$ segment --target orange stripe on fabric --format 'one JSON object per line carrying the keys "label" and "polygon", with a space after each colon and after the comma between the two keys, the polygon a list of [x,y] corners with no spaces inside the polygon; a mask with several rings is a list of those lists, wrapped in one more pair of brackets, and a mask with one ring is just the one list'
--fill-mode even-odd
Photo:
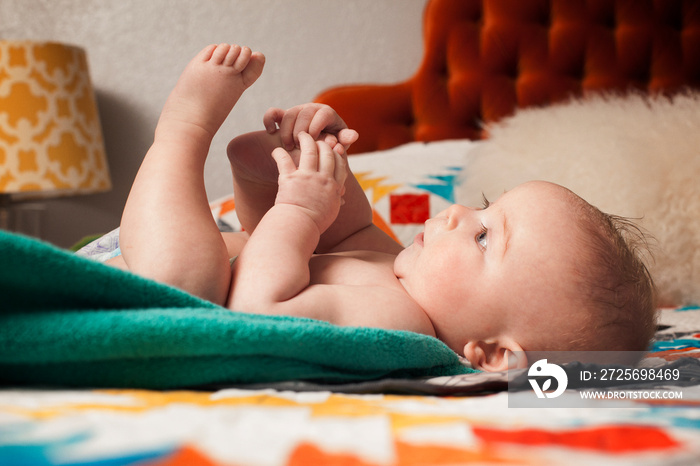
{"label": "orange stripe on fabric", "polygon": [[373,219],[373,223],[384,232],[392,238],[396,242],[400,243],[399,239],[396,236],[389,225],[388,226],[387,222],[381,217],[382,216],[373,209],[372,211]]}
{"label": "orange stripe on fabric", "polygon": [[629,453],[653,450],[660,450],[673,449],[682,445],[661,429],[653,426],[606,426],[594,428],[584,428],[575,430],[553,431],[538,429],[507,430],[473,427],[474,434],[482,440],[489,443],[511,443],[535,446],[536,445],[559,446],[612,453]]}
{"label": "orange stripe on fabric", "polygon": [[234,199],[230,199],[225,201],[221,204],[220,216],[221,215],[223,215],[234,210],[235,208],[235,201]]}
{"label": "orange stripe on fabric", "polygon": [[368,463],[353,455],[345,453],[331,453],[325,452],[314,445],[307,443],[300,443],[290,456],[287,466],[306,466],[313,465],[336,466],[377,466],[376,463]]}
{"label": "orange stripe on fabric", "polygon": [[190,447],[183,447],[168,457],[151,462],[141,463],[145,466],[223,466],[222,464],[212,461],[195,449]]}
{"label": "orange stripe on fabric", "polygon": [[[394,462],[387,464],[382,463],[382,466],[410,466],[472,464],[506,464],[510,465],[517,464],[540,464],[536,458],[518,458],[501,455],[495,450],[486,449],[468,450],[454,447],[427,445],[415,445],[402,442],[395,442],[396,458]],[[333,453],[325,452],[314,445],[307,443],[302,443],[293,452],[286,466],[304,466],[313,465],[336,466],[380,466],[379,463],[366,462],[354,455],[346,453]]]}

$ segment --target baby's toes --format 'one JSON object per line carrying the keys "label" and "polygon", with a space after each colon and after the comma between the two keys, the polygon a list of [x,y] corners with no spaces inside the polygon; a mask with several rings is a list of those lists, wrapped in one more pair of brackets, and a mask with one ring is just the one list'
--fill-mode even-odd
{"label": "baby's toes", "polygon": [[234,66],[235,62],[239,57],[241,53],[242,49],[239,45],[233,44],[228,51],[223,61],[223,65],[228,66]]}
{"label": "baby's toes", "polygon": [[258,52],[253,52],[247,61],[247,65],[241,74],[243,82],[246,87],[250,86],[259,78],[262,73],[264,67],[265,61],[265,57],[262,53]]}
{"label": "baby's toes", "polygon": [[232,47],[228,44],[222,44],[217,45],[213,52],[210,61],[215,64],[220,64],[224,63],[225,59],[226,59],[229,52]]}
{"label": "baby's toes", "polygon": [[232,65],[238,72],[242,72],[247,66],[250,60],[252,53],[251,48],[245,46],[240,49],[240,51]]}
{"label": "baby's toes", "polygon": [[214,51],[215,51],[218,46],[216,44],[212,44],[210,45],[209,45],[203,49],[196,55],[196,59],[198,59],[204,62],[206,62],[210,60]]}

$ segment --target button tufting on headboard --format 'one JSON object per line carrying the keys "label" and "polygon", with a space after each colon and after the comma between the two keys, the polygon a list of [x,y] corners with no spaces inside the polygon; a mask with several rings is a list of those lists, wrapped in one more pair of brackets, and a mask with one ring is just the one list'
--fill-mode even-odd
{"label": "button tufting on headboard", "polygon": [[353,148],[353,153],[382,149],[415,140],[424,141],[457,138],[483,138],[483,123],[497,120],[511,114],[518,107],[545,105],[589,92],[638,90],[648,92],[675,93],[687,87],[700,88],[700,0],[430,0],[424,14],[424,34],[425,54],[417,73],[406,82],[394,85],[343,86],[325,91],[316,99],[334,107],[349,125],[360,132],[361,138]]}

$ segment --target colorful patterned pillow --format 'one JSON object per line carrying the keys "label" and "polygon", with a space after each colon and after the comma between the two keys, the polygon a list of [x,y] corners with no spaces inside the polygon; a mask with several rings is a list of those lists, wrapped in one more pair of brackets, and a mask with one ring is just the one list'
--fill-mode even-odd
{"label": "colorful patterned pillow", "polygon": [[[455,189],[459,184],[469,159],[468,153],[478,142],[466,140],[449,140],[429,143],[411,143],[387,150],[354,155],[349,158],[350,167],[364,190],[373,209],[374,223],[404,246],[409,245],[417,233],[422,231],[424,222],[459,200]],[[240,231],[241,227],[236,216],[233,194],[212,202],[212,211],[222,231]]]}

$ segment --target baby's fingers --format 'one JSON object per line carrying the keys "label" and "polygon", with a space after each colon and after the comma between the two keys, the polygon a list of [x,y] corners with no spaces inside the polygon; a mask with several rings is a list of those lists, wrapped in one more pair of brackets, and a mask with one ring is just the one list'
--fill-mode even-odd
{"label": "baby's fingers", "polygon": [[308,126],[308,131],[311,136],[318,139],[322,132],[331,133],[337,132],[339,123],[338,122],[339,118],[334,110],[330,107],[326,105],[319,105],[314,108]]}
{"label": "baby's fingers", "polygon": [[333,178],[340,186],[344,186],[345,180],[347,176],[346,163],[344,158],[326,143],[322,141],[317,141],[316,143],[319,150],[319,172]]}
{"label": "baby's fingers", "polygon": [[265,113],[263,117],[263,123],[265,128],[268,133],[273,134],[277,131],[277,125],[281,122],[285,112],[283,109],[273,107],[268,109]]}
{"label": "baby's fingers", "polygon": [[306,132],[310,134],[312,138],[317,139],[318,137],[318,132],[314,134],[314,133],[310,131],[310,127],[311,123],[315,116],[316,110],[315,105],[303,105],[301,109],[296,116],[294,123],[293,131],[293,135],[297,135],[302,132]]}
{"label": "baby's fingers", "polygon": [[357,141],[359,137],[359,133],[354,130],[345,128],[339,131],[338,134],[338,142],[343,145],[343,147],[347,150],[353,143]]}
{"label": "baby's fingers", "polygon": [[278,170],[280,175],[285,175],[290,174],[295,172],[297,168],[291,156],[287,151],[279,147],[273,150],[272,155],[277,165]]}
{"label": "baby's fingers", "polygon": [[[321,132],[318,138],[315,139],[323,141],[327,144],[333,149],[337,151],[339,146],[342,148],[339,144],[336,135],[328,133],[322,132]],[[342,151],[339,152],[342,153]]]}
{"label": "baby's fingers", "polygon": [[319,157],[318,148],[313,138],[307,132],[300,132],[298,135],[301,153],[300,152],[299,169],[302,170],[318,171],[318,163]]}
{"label": "baby's fingers", "polygon": [[336,166],[336,162],[335,153],[328,144],[322,141],[316,141],[317,146],[319,154],[319,172],[329,177],[334,177]]}
{"label": "baby's fingers", "polygon": [[333,152],[335,159],[335,163],[334,178],[338,184],[342,186],[341,196],[344,195],[344,186],[346,178],[348,173],[347,168],[347,163],[345,158],[335,150]]}
{"label": "baby's fingers", "polygon": [[295,147],[297,139],[295,135],[299,132],[295,129],[298,116],[303,109],[303,106],[297,106],[284,111],[280,122],[278,121],[282,143],[286,149],[290,150]]}

